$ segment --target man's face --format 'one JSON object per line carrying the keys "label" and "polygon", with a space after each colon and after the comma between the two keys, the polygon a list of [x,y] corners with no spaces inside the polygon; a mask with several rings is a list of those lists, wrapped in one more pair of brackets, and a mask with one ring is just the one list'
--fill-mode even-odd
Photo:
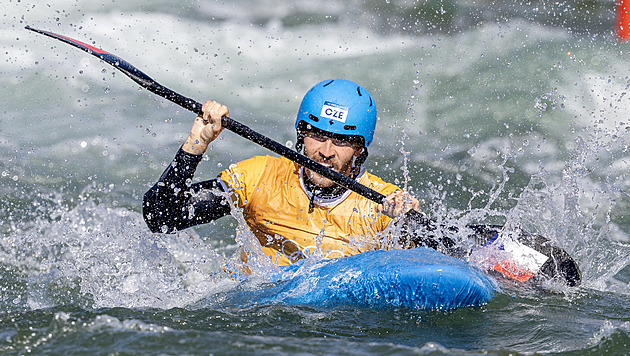
{"label": "man's face", "polygon": [[[348,176],[351,172],[353,160],[354,157],[358,157],[363,152],[363,147],[355,143],[349,141],[334,139],[318,133],[306,132],[304,135],[304,155],[331,169]],[[305,169],[305,172],[313,184],[323,188],[333,186],[334,182],[312,171]]]}

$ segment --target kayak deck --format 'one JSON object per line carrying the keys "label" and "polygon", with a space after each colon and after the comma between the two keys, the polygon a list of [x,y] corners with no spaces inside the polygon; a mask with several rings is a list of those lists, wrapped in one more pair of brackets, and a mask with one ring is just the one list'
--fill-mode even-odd
{"label": "kayak deck", "polygon": [[374,308],[396,308],[400,307],[421,310],[448,310],[465,307],[480,306],[490,301],[496,290],[497,284],[492,278],[477,268],[461,260],[447,256],[429,248],[423,247],[407,250],[371,251],[352,256],[315,262],[311,265],[305,263],[284,267],[284,279],[264,288],[253,291],[240,291],[247,294],[238,296],[255,304],[274,304],[305,305],[322,307],[349,306],[358,306]]}

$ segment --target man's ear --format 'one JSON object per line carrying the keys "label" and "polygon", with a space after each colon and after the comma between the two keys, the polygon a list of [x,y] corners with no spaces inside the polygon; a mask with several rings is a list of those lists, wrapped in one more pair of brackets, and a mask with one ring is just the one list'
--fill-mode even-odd
{"label": "man's ear", "polygon": [[355,148],[354,153],[354,157],[359,157],[363,152],[365,148],[361,146],[362,147]]}

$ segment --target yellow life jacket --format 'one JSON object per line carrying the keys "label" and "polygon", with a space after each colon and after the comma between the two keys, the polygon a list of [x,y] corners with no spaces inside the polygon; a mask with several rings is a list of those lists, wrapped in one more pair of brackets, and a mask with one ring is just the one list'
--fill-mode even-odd
{"label": "yellow life jacket", "polygon": [[[311,254],[318,248],[328,258],[347,256],[378,248],[377,234],[387,227],[391,219],[385,215],[376,213],[376,203],[349,190],[339,198],[331,199],[314,198],[314,209],[309,213],[309,192],[303,183],[301,167],[288,159],[268,156],[257,156],[233,165],[219,175],[236,206],[240,208],[250,229],[260,242],[263,252],[278,265],[287,265]],[[367,172],[363,172],[359,175],[358,182],[386,195],[398,189],[395,185],[387,183]]]}

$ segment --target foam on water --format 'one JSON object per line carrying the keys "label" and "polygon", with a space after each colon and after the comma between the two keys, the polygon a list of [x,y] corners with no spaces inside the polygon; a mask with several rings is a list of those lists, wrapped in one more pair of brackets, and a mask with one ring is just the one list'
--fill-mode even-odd
{"label": "foam on water", "polygon": [[148,233],[140,214],[124,209],[110,208],[88,199],[69,209],[60,209],[47,219],[34,222],[30,228],[18,229],[2,240],[2,259],[5,264],[18,267],[28,286],[24,302],[29,308],[40,309],[62,304],[72,304],[88,307],[155,307],[160,308],[183,307],[230,284],[221,268],[223,257],[209,247],[194,233],[182,233],[175,235],[155,235]]}

